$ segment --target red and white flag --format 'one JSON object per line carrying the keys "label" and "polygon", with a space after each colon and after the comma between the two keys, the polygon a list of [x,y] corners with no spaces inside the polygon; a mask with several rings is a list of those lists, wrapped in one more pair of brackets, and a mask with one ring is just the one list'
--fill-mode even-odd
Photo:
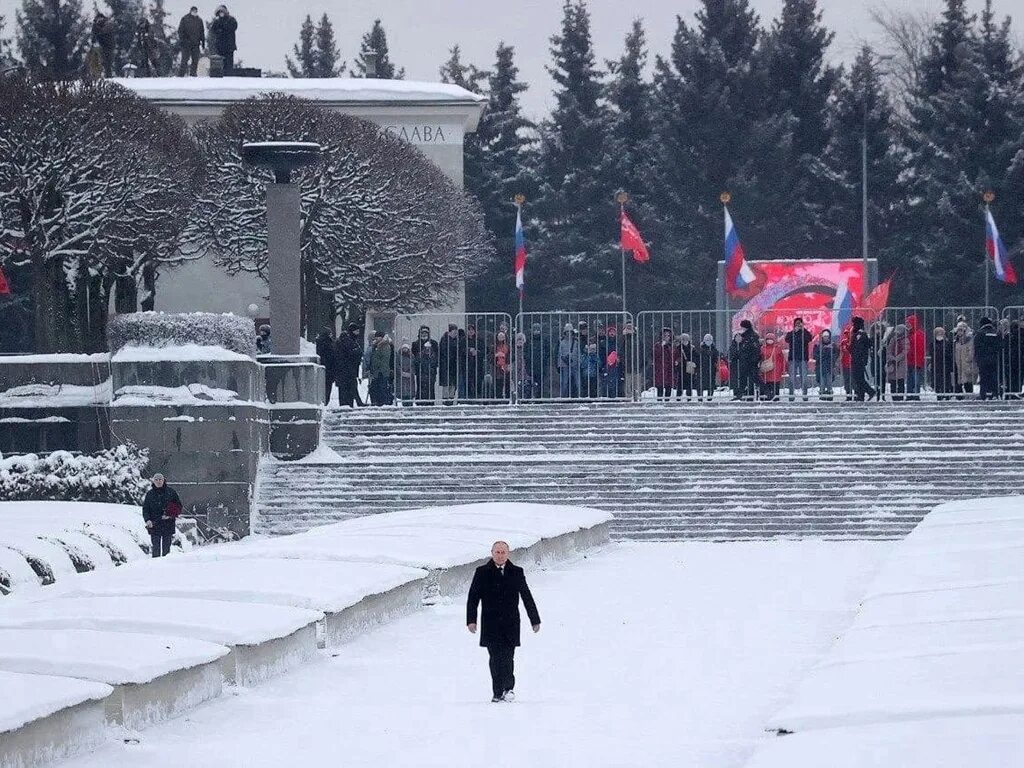
{"label": "red and white flag", "polygon": [[638,263],[646,263],[651,259],[646,245],[638,229],[624,211],[621,214],[621,227],[620,246],[623,250],[632,252],[633,259]]}

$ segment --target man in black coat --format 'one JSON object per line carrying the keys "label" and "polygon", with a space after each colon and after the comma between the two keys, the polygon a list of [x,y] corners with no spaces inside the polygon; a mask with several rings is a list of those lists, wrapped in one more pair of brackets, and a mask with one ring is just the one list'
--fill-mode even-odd
{"label": "man in black coat", "polygon": [[493,702],[514,701],[514,650],[520,643],[520,624],[519,601],[521,596],[534,632],[539,632],[541,623],[535,602],[526,581],[523,569],[515,565],[508,558],[509,550],[507,542],[499,541],[492,546],[490,561],[476,569],[469,592],[467,606],[467,628],[472,634],[477,632],[478,605],[482,604],[481,617],[480,646],[488,649],[492,682]]}
{"label": "man in black coat", "polygon": [[854,317],[852,321],[851,358],[851,372],[856,400],[862,401],[880,397],[880,393],[873,388],[867,381],[866,377],[867,367],[872,355],[873,342],[864,328],[864,320],[860,317]]}
{"label": "man in black coat", "polygon": [[340,406],[351,406],[359,399],[358,390],[358,376],[363,354],[361,347],[361,329],[358,323],[350,323],[347,328],[347,332],[340,335],[337,342],[335,362]]}
{"label": "man in black coat", "polygon": [[999,397],[999,381],[1000,341],[996,327],[993,321],[987,317],[980,320],[978,331],[974,337],[975,360],[979,375],[980,400],[993,399]]}
{"label": "man in black coat", "polygon": [[335,342],[331,328],[325,326],[321,331],[316,340],[315,345],[320,364],[325,368],[325,404],[329,404],[333,387],[337,379],[336,353]]}
{"label": "man in black coat", "polygon": [[178,29],[178,39],[181,51],[181,59],[178,72],[178,77],[184,77],[187,69],[189,75],[193,77],[197,76],[198,64],[202,48],[205,47],[206,39],[205,25],[200,17],[196,6],[192,6],[188,14],[181,18]]}
{"label": "man in black coat", "polygon": [[236,40],[237,20],[229,12],[224,4],[217,8],[214,19],[210,27],[211,37],[215,53],[223,58],[223,68],[226,75],[234,68],[234,55],[237,48]]}
{"label": "man in black coat", "polygon": [[750,320],[744,319],[741,323],[741,331],[738,349],[739,391],[734,393],[734,399],[744,398],[750,400],[755,399],[757,394],[759,365],[761,358],[761,341]]}
{"label": "man in black coat", "polygon": [[165,556],[169,553],[176,526],[175,522],[182,509],[181,501],[176,491],[168,486],[163,475],[157,472],[152,479],[152,486],[147,492],[143,502],[142,509],[145,524],[151,535],[152,553],[153,558]]}

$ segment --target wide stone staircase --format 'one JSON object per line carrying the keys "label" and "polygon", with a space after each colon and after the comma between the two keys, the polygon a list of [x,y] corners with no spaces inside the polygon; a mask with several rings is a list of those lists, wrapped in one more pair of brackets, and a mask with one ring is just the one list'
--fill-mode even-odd
{"label": "wide stone staircase", "polygon": [[325,413],[323,441],[340,455],[340,462],[266,463],[260,469],[255,527],[259,533],[284,534],[361,515],[418,507],[490,501],[511,501],[594,506],[615,513],[614,536],[642,540],[706,539],[725,540],[783,537],[896,538],[904,536],[935,504],[954,499],[1024,493],[1024,408],[1018,403],[984,402],[855,403],[796,403],[690,404],[618,403],[343,409]]}

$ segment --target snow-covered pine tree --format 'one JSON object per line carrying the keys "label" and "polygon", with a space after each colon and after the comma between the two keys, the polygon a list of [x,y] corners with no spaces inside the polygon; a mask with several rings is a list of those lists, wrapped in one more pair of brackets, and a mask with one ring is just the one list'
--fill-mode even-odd
{"label": "snow-covered pine tree", "polygon": [[[605,91],[609,109],[607,144],[607,161],[601,170],[606,189],[626,191],[630,195],[629,214],[648,239],[660,244],[664,230],[659,220],[654,168],[653,106],[650,83],[645,80],[648,52],[642,20],[636,19],[625,37],[623,52],[619,59],[606,61],[609,77]],[[665,293],[674,283],[670,278],[672,262],[659,249],[657,258],[645,268],[627,269],[627,292],[631,305],[640,308],[668,305],[669,296]]]}
{"label": "snow-covered pine tree", "polygon": [[[982,302],[984,294],[984,239],[982,194],[990,188],[1008,208],[999,225],[1011,242],[1020,241],[1021,217],[1013,214],[1013,169],[1016,156],[1024,150],[1024,82],[1019,61],[1009,42],[1010,24],[996,25],[989,2],[980,30],[975,17],[967,12],[964,0],[946,0],[945,8],[932,33],[917,89],[910,95],[907,143],[910,149],[901,197],[906,203],[899,247],[908,260],[897,289],[905,301],[916,303]],[[993,282],[993,299],[1004,300],[1008,294]]]}
{"label": "snow-covered pine tree", "polygon": [[315,37],[316,41],[316,77],[323,78],[332,78],[339,77],[345,72],[347,65],[341,57],[337,42],[333,24],[325,12],[316,27]]}
{"label": "snow-covered pine tree", "polygon": [[694,28],[680,18],[669,59],[658,58],[655,70],[655,105],[659,207],[671,230],[665,243],[658,250],[659,258],[671,258],[677,265],[677,290],[672,306],[713,306],[717,263],[722,253],[722,212],[718,199],[723,190],[733,194],[732,211],[740,229],[748,258],[754,259],[793,255],[785,244],[787,235],[774,226],[779,201],[787,192],[774,186],[775,180],[783,177],[792,151],[787,119],[769,114],[763,76],[758,67],[757,49],[760,33],[758,18],[746,0],[703,0]]}
{"label": "snow-covered pine tree", "polygon": [[536,143],[535,126],[523,116],[519,97],[529,87],[519,80],[513,47],[502,42],[498,45],[495,64],[488,77],[488,102],[473,140],[481,147],[483,174],[476,188],[467,176],[467,186],[482,204],[486,224],[496,243],[492,257],[481,263],[480,274],[467,283],[467,305],[476,311],[512,311],[517,301],[513,273],[514,225],[516,212],[512,202],[515,195],[521,193],[527,196],[527,213],[531,207],[538,185],[535,173],[533,153]]}
{"label": "snow-covered pine tree", "polygon": [[148,9],[148,14],[153,35],[158,47],[157,66],[157,74],[162,77],[170,76],[174,71],[175,59],[179,52],[176,28],[167,22],[168,13],[164,5],[165,0],[152,0]]}
{"label": "snow-covered pine tree", "polygon": [[109,15],[114,27],[116,44],[113,59],[113,71],[117,76],[125,72],[125,66],[131,63],[130,55],[135,41],[136,31],[139,20],[145,17],[143,0],[105,0],[109,10]]}
{"label": "snow-covered pine tree", "polygon": [[[438,71],[442,82],[456,85],[476,94],[483,94],[483,86],[487,81],[488,73],[479,69],[471,64],[464,64],[461,59],[461,49],[456,45],[450,49],[450,57]],[[489,172],[485,165],[484,151],[481,142],[481,134],[477,132],[465,135],[463,152],[464,166],[463,176],[465,188],[479,200]]]}
{"label": "snow-covered pine tree", "polygon": [[828,118],[831,97],[838,78],[837,70],[825,62],[835,34],[824,27],[817,0],[785,0],[781,13],[765,36],[761,47],[769,113],[789,121],[792,134],[792,159],[786,165],[786,177],[771,180],[771,185],[784,193],[776,199],[774,216],[776,232],[785,235],[780,239],[791,244],[793,257],[839,257],[847,254],[832,251],[834,245],[827,229],[827,212],[836,187],[821,158],[830,139]]}
{"label": "snow-covered pine tree", "polygon": [[14,60],[10,45],[10,41],[6,35],[5,30],[5,17],[0,14],[0,69],[5,69],[14,66]]}
{"label": "snow-covered pine tree", "polygon": [[886,277],[901,267],[893,241],[896,203],[900,193],[898,183],[902,160],[897,119],[873,50],[866,46],[861,49],[849,72],[842,72],[830,118],[830,142],[824,154],[826,167],[835,184],[828,201],[826,230],[834,234],[829,240],[829,252],[837,257],[854,257],[861,252],[862,166],[862,136],[867,138],[869,255],[880,259],[881,275]]}
{"label": "snow-covered pine tree", "polygon": [[376,19],[370,31],[363,35],[360,50],[354,62],[351,72],[353,77],[366,78],[366,59],[364,53],[369,50],[376,52],[376,79],[405,79],[405,68],[398,69],[390,58],[386,33],[380,19]]}
{"label": "snow-covered pine tree", "polygon": [[[332,293],[341,306],[354,310],[377,308],[399,311],[416,311],[451,299],[456,286],[492,248],[478,205],[411,145],[367,122],[324,109],[315,103],[278,95],[235,103],[227,108],[218,122],[197,126],[196,137],[212,177],[218,179],[200,197],[195,223],[195,238],[205,244],[229,273],[247,271],[266,277],[266,237],[265,198],[269,172],[243,166],[238,152],[243,140],[283,140],[316,141],[323,147],[323,162],[296,174],[302,191],[302,248],[305,308],[309,308],[323,289]],[[313,321],[313,312],[306,312],[306,325]]]}
{"label": "snow-covered pine tree", "polygon": [[22,8],[16,12],[17,31],[16,36],[19,57],[32,77],[42,79],[69,79],[77,77],[82,71],[89,43],[90,27],[83,13],[81,0],[22,0]]}
{"label": "snow-covered pine tree", "polygon": [[560,32],[551,38],[553,62],[547,69],[555,81],[555,108],[542,126],[538,165],[541,185],[536,205],[532,207],[535,242],[531,263],[533,276],[530,305],[564,309],[597,308],[614,309],[620,300],[619,253],[615,243],[619,231],[615,189],[607,189],[599,170],[606,164],[607,112],[603,98],[602,74],[597,67],[591,34],[589,10],[584,0],[565,0]]}
{"label": "snow-covered pine tree", "polygon": [[[5,159],[0,165],[0,266],[13,265],[29,270],[33,305],[35,352],[98,351],[105,348],[105,325],[112,292],[134,289],[148,265],[183,261],[179,240],[200,181],[201,168],[182,121],[166,113],[123,88],[104,81],[39,83],[6,76],[0,80],[0,155]],[[118,296],[118,306],[135,303]]]}
{"label": "snow-covered pine tree", "polygon": [[299,41],[293,47],[294,60],[286,55],[286,64],[289,74],[295,78],[313,78],[317,69],[315,42],[315,26],[311,16],[307,14],[300,29]]}

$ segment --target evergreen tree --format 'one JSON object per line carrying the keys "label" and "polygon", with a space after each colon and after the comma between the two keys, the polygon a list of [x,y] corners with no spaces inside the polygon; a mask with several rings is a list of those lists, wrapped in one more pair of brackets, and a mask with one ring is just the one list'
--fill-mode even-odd
{"label": "evergreen tree", "polygon": [[592,44],[589,12],[584,0],[565,0],[560,34],[551,37],[553,64],[547,69],[556,83],[554,111],[542,127],[539,157],[540,191],[535,209],[539,216],[534,226],[537,234],[533,260],[534,305],[568,309],[601,307],[615,309],[620,298],[619,253],[614,245],[618,229],[615,189],[607,189],[598,170],[606,164],[607,110],[602,100],[603,88]]}
{"label": "evergreen tree", "polygon": [[843,75],[837,87],[835,103],[831,117],[831,139],[825,155],[825,164],[835,186],[830,196],[826,230],[836,234],[829,240],[829,254],[839,258],[852,258],[861,252],[862,192],[862,140],[866,137],[868,191],[869,255],[880,258],[881,277],[888,277],[897,265],[890,262],[894,252],[894,205],[899,196],[898,178],[901,168],[901,154],[896,116],[873,51],[865,45],[859,53],[848,74]]}
{"label": "evergreen tree", "polygon": [[[997,25],[988,2],[979,31],[975,17],[967,13],[964,0],[946,0],[946,8],[932,33],[918,88],[911,94],[907,138],[910,149],[902,199],[907,201],[899,251],[905,262],[905,277],[900,281],[901,297],[912,303],[982,302],[984,294],[984,241],[982,193],[992,189],[1008,211],[999,224],[1008,243],[1020,243],[1022,223],[1011,207],[1021,191],[1014,178],[1015,158],[1024,148],[1024,79],[1018,55],[1011,49],[1009,22]],[[998,304],[1008,293],[994,284],[993,298]]]}
{"label": "evergreen tree", "polygon": [[[641,20],[634,20],[625,42],[623,54],[619,59],[606,62],[610,79],[605,90],[609,108],[607,147],[607,163],[600,169],[606,189],[626,191],[630,196],[630,215],[646,235],[660,241],[664,232],[658,219],[658,207],[653,186],[655,178],[651,87],[644,79],[648,55],[644,29]],[[660,305],[661,291],[669,282],[663,279],[666,262],[659,258],[641,272],[637,269],[627,270],[627,293],[631,303],[641,307]]]}
{"label": "evergreen tree", "polygon": [[837,71],[825,63],[828,49],[835,35],[821,24],[822,15],[816,0],[785,0],[781,14],[765,38],[762,52],[766,93],[771,95],[768,104],[770,113],[788,120],[792,136],[792,155],[785,178],[776,180],[775,186],[786,191],[787,200],[780,200],[775,220],[778,229],[789,233],[801,247],[793,256],[833,256],[837,254],[820,250],[829,239],[826,229],[826,213],[836,189],[820,158],[829,142],[829,117],[830,99],[838,77]]}
{"label": "evergreen tree", "polygon": [[10,41],[5,35],[4,31],[5,27],[5,20],[4,16],[0,15],[0,69],[5,69],[14,65],[14,59],[10,47]]}
{"label": "evergreen tree", "polygon": [[[517,300],[513,274],[515,209],[512,202],[515,195],[521,193],[527,196],[529,212],[538,187],[532,165],[532,153],[535,143],[535,126],[521,114],[520,95],[527,90],[527,85],[519,81],[513,47],[500,43],[497,49],[495,65],[488,78],[488,103],[472,140],[480,147],[482,172],[477,180],[467,167],[466,187],[477,197],[484,211],[485,223],[497,246],[490,260],[483,264],[478,275],[467,282],[467,304],[475,311],[511,311]],[[533,280],[529,275],[527,279],[532,291]],[[532,263],[527,270],[532,275]]]}
{"label": "evergreen tree", "polygon": [[22,0],[22,9],[16,12],[17,29],[16,36],[19,55],[30,74],[42,79],[70,79],[78,76],[82,71],[89,41],[89,23],[83,15],[81,0]]}
{"label": "evergreen tree", "polygon": [[113,72],[117,75],[124,73],[125,66],[131,63],[130,54],[135,40],[136,30],[139,20],[145,17],[143,0],[105,0],[110,10],[109,15],[114,27],[116,44],[113,59]]}
{"label": "evergreen tree", "polygon": [[365,52],[369,50],[376,52],[376,79],[405,79],[405,68],[398,69],[390,58],[386,34],[380,19],[376,19],[370,31],[365,34],[362,39],[361,49],[354,63],[352,77],[366,77],[367,70]]}
{"label": "evergreen tree", "polygon": [[723,189],[733,195],[732,212],[741,231],[748,258],[759,259],[793,255],[793,234],[774,225],[782,207],[791,204],[776,183],[785,176],[792,149],[787,119],[769,114],[764,79],[758,67],[757,47],[760,35],[758,19],[746,0],[703,0],[695,29],[679,18],[669,61],[658,58],[655,74],[655,107],[659,206],[670,232],[663,247],[658,250],[659,258],[671,261],[678,289],[670,305],[713,306],[717,262],[722,252],[722,212],[718,200]]}
{"label": "evergreen tree", "polygon": [[323,78],[333,78],[340,77],[346,69],[346,64],[342,59],[337,43],[333,25],[325,12],[321,18],[316,28],[316,77]]}
{"label": "evergreen tree", "polygon": [[294,60],[286,55],[286,66],[291,76],[298,78],[312,78],[317,68],[315,44],[315,26],[311,17],[308,13],[301,26],[299,42],[293,46]]}
{"label": "evergreen tree", "polygon": [[463,64],[461,58],[461,50],[459,45],[454,45],[449,51],[449,59],[439,68],[439,75],[443,83],[453,84],[463,88],[473,93],[482,94],[482,84],[487,81],[488,73],[479,69],[471,64]]}

